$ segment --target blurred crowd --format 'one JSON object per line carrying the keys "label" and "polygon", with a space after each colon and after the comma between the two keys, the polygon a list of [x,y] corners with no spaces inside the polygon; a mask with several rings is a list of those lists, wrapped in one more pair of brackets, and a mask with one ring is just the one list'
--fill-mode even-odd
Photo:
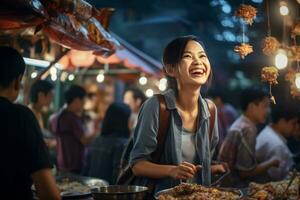
{"label": "blurred crowd", "polygon": [[[5,47],[0,48],[4,68],[1,68],[0,95],[1,121],[10,123],[3,123],[2,130],[20,134],[16,139],[13,134],[2,134],[6,144],[2,146],[1,153],[9,150],[10,154],[2,155],[3,159],[10,163],[15,163],[14,168],[9,168],[1,171],[10,170],[7,179],[22,188],[22,184],[16,182],[21,179],[19,174],[30,174],[38,190],[41,194],[53,196],[59,193],[54,189],[55,182],[50,177],[51,173],[50,168],[54,165],[58,173],[70,173],[103,179],[114,185],[121,169],[129,162],[130,154],[133,144],[132,139],[139,116],[139,112],[146,99],[145,95],[138,87],[128,86],[123,92],[123,102],[113,102],[105,109],[104,116],[99,118],[98,108],[97,102],[95,95],[86,92],[85,87],[78,85],[71,85],[64,93],[64,105],[50,116],[45,118],[44,111],[51,104],[54,94],[54,86],[46,80],[37,80],[32,84],[30,92],[30,103],[27,108],[13,103],[17,97],[21,86],[21,80],[25,67],[25,63],[16,51]],[[224,91],[212,90],[208,93],[208,97],[213,101],[217,109],[216,116],[219,132],[219,141],[214,152],[213,161],[226,164],[230,174],[223,179],[221,185],[225,187],[247,187],[250,181],[261,182],[277,181],[285,179],[291,170],[300,168],[300,121],[299,106],[293,106],[286,102],[279,102],[274,105],[270,105],[269,92],[260,85],[254,85],[243,90],[240,96],[240,107],[230,105],[224,95]],[[29,164],[23,169],[17,168],[19,162]],[[48,194],[43,187],[53,188]],[[42,132],[43,139],[38,135]],[[22,160],[13,160],[18,157]],[[14,145],[15,141],[20,145]],[[27,182],[26,176],[23,181]],[[46,153],[48,148],[50,154]]]}

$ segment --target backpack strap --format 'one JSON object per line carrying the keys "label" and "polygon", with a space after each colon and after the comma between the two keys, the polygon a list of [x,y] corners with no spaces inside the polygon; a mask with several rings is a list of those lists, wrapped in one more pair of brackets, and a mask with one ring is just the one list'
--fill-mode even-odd
{"label": "backpack strap", "polygon": [[154,162],[158,162],[163,151],[166,137],[169,129],[170,121],[170,111],[167,110],[165,99],[163,95],[161,94],[156,94],[157,97],[159,101],[159,127],[157,137],[157,147],[155,151],[151,154],[152,160]]}
{"label": "backpack strap", "polygon": [[209,138],[211,142],[212,137],[212,133],[214,128],[215,116],[216,111],[214,103],[211,100],[207,99],[206,98],[206,102],[208,106],[210,114],[209,125]]}

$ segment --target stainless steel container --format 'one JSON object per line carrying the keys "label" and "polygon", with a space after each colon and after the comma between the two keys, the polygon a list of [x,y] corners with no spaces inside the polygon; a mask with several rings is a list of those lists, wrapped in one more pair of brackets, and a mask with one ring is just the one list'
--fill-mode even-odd
{"label": "stainless steel container", "polygon": [[133,186],[115,185],[111,185],[109,186],[102,187],[96,188],[91,190],[93,198],[96,200],[145,200],[145,199],[148,189],[147,187],[139,186]]}

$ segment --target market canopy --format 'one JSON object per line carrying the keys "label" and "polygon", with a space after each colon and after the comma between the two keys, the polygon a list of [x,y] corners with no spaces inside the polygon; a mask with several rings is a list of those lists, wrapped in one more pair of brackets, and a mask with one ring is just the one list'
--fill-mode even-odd
{"label": "market canopy", "polygon": [[59,64],[61,65],[63,69],[70,69],[78,67],[92,67],[96,61],[101,64],[117,65],[121,65],[130,69],[137,69],[142,72],[154,75],[160,75],[162,72],[162,67],[161,63],[134,47],[124,40],[114,34],[114,36],[121,44],[123,48],[117,49],[115,53],[110,56],[106,58],[102,56],[93,54],[93,52],[89,51],[85,51],[71,50],[64,56],[59,60]]}

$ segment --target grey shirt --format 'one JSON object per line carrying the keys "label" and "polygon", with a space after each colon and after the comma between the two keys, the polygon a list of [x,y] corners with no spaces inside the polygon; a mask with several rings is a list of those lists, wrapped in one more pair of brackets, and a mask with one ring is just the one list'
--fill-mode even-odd
{"label": "grey shirt", "polygon": [[189,131],[184,128],[183,127],[182,138],[182,160],[191,163],[195,163],[196,161],[196,147],[195,142],[196,134]]}
{"label": "grey shirt", "polygon": [[[136,128],[134,134],[134,143],[130,158],[130,165],[133,166],[138,162],[144,160],[151,161],[151,153],[156,150],[157,142],[157,137],[159,122],[159,100],[154,96],[146,101],[143,105],[140,111]],[[218,129],[217,118],[215,118],[211,141],[209,141],[209,122],[210,112],[206,101],[200,96],[198,101],[200,114],[198,118],[198,126],[196,131],[195,142],[198,163],[193,163],[202,165],[202,171],[199,173],[198,182],[204,185],[210,185],[211,179],[211,172],[210,168],[213,152],[218,142]],[[183,162],[182,153],[182,120],[176,108],[175,97],[173,90],[168,90],[163,93],[165,99],[167,108],[170,112],[170,125],[166,139],[163,153],[158,164],[173,165],[178,165]],[[166,177],[167,178],[157,179],[156,182],[155,192],[178,185],[181,181]],[[134,184],[145,185],[148,183],[149,179],[144,177],[139,177]],[[217,116],[216,112],[215,116]]]}

